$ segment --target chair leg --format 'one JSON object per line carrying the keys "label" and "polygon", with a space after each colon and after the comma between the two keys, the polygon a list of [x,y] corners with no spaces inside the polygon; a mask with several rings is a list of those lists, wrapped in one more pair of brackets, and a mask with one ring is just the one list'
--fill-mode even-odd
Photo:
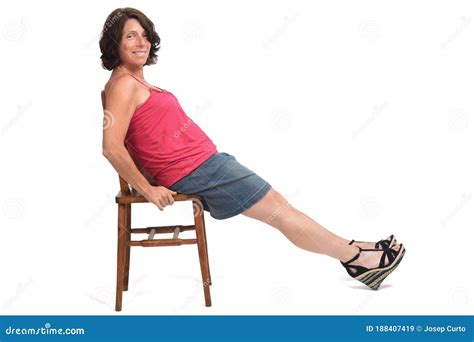
{"label": "chair leg", "polygon": [[201,210],[200,212],[195,214],[194,217],[196,232],[196,237],[197,241],[201,272],[203,281],[203,287],[205,299],[205,306],[209,307],[213,304],[211,303],[210,286],[210,282],[209,265],[207,255],[207,251],[204,233],[203,218],[203,214]]}
{"label": "chair leg", "polygon": [[127,291],[128,289],[129,279],[130,257],[130,252],[131,246],[127,243],[129,243],[131,239],[131,204],[127,204],[126,207],[126,223],[125,244],[125,257],[124,274],[123,291]]}
{"label": "chair leg", "polygon": [[118,204],[118,239],[117,262],[117,270],[116,293],[116,302],[115,311],[121,311],[122,307],[122,299],[124,280],[125,249],[126,231],[126,205],[122,204]]}
{"label": "chair leg", "polygon": [[206,230],[204,216],[202,212],[202,219],[204,238],[206,253],[207,266],[208,270],[209,281],[209,285],[212,285],[212,281],[211,277],[209,261],[208,253],[207,240]]}

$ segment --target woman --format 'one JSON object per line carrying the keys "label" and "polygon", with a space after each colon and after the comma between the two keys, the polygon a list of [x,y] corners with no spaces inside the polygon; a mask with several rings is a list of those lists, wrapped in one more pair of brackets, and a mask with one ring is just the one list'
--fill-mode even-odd
{"label": "woman", "polygon": [[176,193],[197,194],[202,197],[204,209],[217,219],[224,219],[240,214],[262,221],[279,230],[294,244],[303,249],[335,258],[341,262],[350,276],[362,282],[373,289],[377,289],[385,278],[396,268],[404,256],[405,250],[402,244],[397,244],[393,235],[374,243],[347,240],[334,234],[294,207],[277,191],[263,179],[241,164],[230,154],[218,151],[212,141],[184,112],[175,96],[170,92],[151,85],[144,79],[143,66],[156,63],[160,40],[152,22],[140,11],[130,8],[118,8],[109,15],[104,26],[100,43],[102,64],[105,69],[113,71],[104,89],[106,98],[105,113],[111,116],[113,124],[103,130],[103,154],[121,176],[149,201],[153,203],[161,210],[174,202],[173,197]]}

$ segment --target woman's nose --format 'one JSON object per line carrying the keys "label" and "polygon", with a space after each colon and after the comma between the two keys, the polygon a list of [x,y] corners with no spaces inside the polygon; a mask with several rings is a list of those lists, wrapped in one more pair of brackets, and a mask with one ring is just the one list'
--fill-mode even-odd
{"label": "woman's nose", "polygon": [[145,41],[145,38],[140,36],[139,37],[137,43],[139,46],[143,46]]}

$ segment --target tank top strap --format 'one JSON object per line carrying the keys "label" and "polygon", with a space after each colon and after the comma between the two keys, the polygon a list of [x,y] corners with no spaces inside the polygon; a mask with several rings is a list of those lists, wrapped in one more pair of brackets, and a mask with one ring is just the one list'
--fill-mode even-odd
{"label": "tank top strap", "polygon": [[160,92],[165,92],[165,90],[155,86],[149,86],[144,82],[140,79],[129,73],[125,73],[131,76],[141,84],[147,88],[149,90],[150,90],[154,89]]}
{"label": "tank top strap", "polygon": [[123,74],[117,77],[116,77],[110,81],[109,82],[105,89],[107,89],[120,78],[124,75],[129,75],[131,76],[142,85],[148,89],[149,90],[151,90],[151,88],[142,81],[136,77],[129,73],[123,73]]}
{"label": "tank top strap", "polygon": [[125,73],[131,76],[137,81],[144,86],[149,90],[153,89],[152,88],[152,87],[149,86],[140,79],[136,77],[132,74],[128,73]]}
{"label": "tank top strap", "polygon": [[[165,92],[166,91],[162,89],[154,86],[150,86],[140,79],[136,77],[133,74],[125,72],[121,75],[128,75],[132,77],[143,86],[147,88],[150,92],[153,88],[154,89],[161,92]],[[108,88],[113,83],[120,77],[117,77],[108,84]]]}

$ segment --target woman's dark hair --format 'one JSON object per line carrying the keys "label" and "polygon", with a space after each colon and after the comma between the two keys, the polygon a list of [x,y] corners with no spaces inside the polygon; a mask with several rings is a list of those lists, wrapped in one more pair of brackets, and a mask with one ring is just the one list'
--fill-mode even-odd
{"label": "woman's dark hair", "polygon": [[125,7],[127,8],[117,8],[108,16],[103,28],[101,38],[99,44],[100,45],[102,65],[104,69],[112,70],[120,64],[119,45],[122,38],[122,33],[125,22],[129,19],[134,19],[138,20],[144,29],[151,44],[150,52],[145,65],[149,65],[156,64],[157,60],[157,53],[160,47],[160,38],[156,32],[153,22],[141,12],[133,8]]}

